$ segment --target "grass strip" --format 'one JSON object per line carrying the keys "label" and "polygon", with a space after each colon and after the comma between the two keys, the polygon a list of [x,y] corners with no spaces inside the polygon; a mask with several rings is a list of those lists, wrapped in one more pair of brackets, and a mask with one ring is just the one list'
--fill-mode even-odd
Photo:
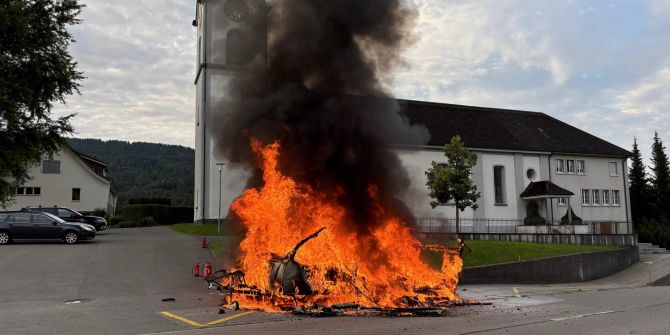
{"label": "grass strip", "polygon": [[219,234],[217,231],[217,224],[198,224],[198,225],[190,223],[181,223],[179,224],[175,224],[170,226],[170,228],[178,232],[194,235],[209,236],[224,236],[228,235],[227,231],[224,226],[221,226],[221,231]]}
{"label": "grass strip", "polygon": [[[565,244],[542,244],[518,242],[496,241],[487,241],[473,240],[466,242],[472,251],[470,252],[466,249],[463,256],[464,267],[487,265],[504,263],[550,257],[572,254],[612,250],[617,247],[605,246],[573,245]],[[442,254],[434,251],[422,250],[422,259],[438,270],[442,265]],[[427,243],[435,243],[433,240]],[[446,245],[453,245],[453,242]]]}

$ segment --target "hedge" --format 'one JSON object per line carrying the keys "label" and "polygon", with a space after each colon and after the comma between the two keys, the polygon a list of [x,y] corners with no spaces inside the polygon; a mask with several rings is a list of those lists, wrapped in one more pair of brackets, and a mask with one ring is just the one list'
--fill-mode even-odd
{"label": "hedge", "polygon": [[128,205],[123,208],[123,217],[127,220],[137,221],[144,218],[152,217],[157,224],[162,225],[169,225],[182,222],[192,222],[193,218],[193,209],[189,207],[182,207],[151,204],[147,204],[143,205]]}

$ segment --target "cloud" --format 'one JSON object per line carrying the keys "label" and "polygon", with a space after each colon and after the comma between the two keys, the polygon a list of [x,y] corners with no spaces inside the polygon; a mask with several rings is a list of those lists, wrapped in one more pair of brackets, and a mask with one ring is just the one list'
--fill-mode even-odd
{"label": "cloud", "polygon": [[651,116],[658,116],[670,112],[670,66],[662,69],[649,78],[644,78],[621,94],[616,97],[616,101],[623,113],[630,114],[648,114]]}
{"label": "cloud", "polygon": [[[670,45],[670,0],[624,1],[605,2],[592,0],[552,1],[500,0],[413,0],[422,14],[417,24],[418,42],[406,52],[407,67],[397,72],[388,86],[398,97],[412,99],[540,111],[546,113],[626,148],[631,146],[633,136],[639,136],[643,148],[648,147],[655,128],[670,142],[670,99],[663,89],[669,87]],[[59,114],[78,113],[74,121],[78,136],[194,145],[194,120],[195,30],[190,24],[194,14],[194,1],[170,0],[119,0],[111,2],[89,0],[82,16],[84,23],[72,29],[77,41],[70,49],[88,78],[83,82],[82,95],[69,98],[67,106],[59,108]]]}
{"label": "cloud", "polygon": [[[400,97],[454,103],[539,111],[544,112],[625,148],[631,148],[633,136],[641,138],[641,147],[647,148],[655,128],[670,140],[670,113],[662,113],[670,109],[670,102],[662,89],[668,87],[666,70],[670,65],[670,1],[615,1],[608,3],[597,1],[529,1],[519,0],[497,1],[441,1],[415,0],[422,14],[417,26],[421,39],[406,55],[410,66],[397,74],[393,85],[395,93]],[[648,110],[646,114],[632,114],[633,110]]]}
{"label": "cloud", "polygon": [[159,1],[155,0],[135,1],[124,0],[111,2],[88,1],[82,13],[83,23],[71,29],[77,42],[71,45],[71,52],[87,78],[82,82],[81,95],[69,97],[67,105],[58,108],[59,115],[77,113],[73,121],[76,132],[75,136],[136,141],[147,141],[194,146],[194,85],[196,49],[195,31],[190,23],[194,16],[195,4],[189,1]]}

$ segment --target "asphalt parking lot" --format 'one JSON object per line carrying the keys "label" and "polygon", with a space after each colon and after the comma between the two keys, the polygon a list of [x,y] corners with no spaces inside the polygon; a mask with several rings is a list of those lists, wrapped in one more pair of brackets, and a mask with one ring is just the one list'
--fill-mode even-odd
{"label": "asphalt parking lot", "polygon": [[[111,229],[100,233],[94,241],[71,245],[60,243],[19,243],[0,246],[0,334],[133,334],[184,329],[189,328],[166,319],[160,312],[165,310],[199,308],[205,306],[216,306],[219,298],[206,289],[204,283],[191,276],[191,266],[196,261],[213,260],[209,250],[200,248],[200,241],[192,236],[176,233],[166,227],[133,229]],[[167,298],[174,298],[175,302],[162,302]]]}
{"label": "asphalt parking lot", "polygon": [[[670,324],[665,316],[670,312],[670,287],[639,284],[638,277],[644,277],[643,264],[639,263],[617,275],[588,283],[565,285],[472,285],[459,288],[460,297],[494,303],[490,306],[461,307],[448,310],[446,317],[397,318],[383,317],[354,317],[314,318],[246,311],[219,313],[220,295],[205,288],[204,282],[191,276],[191,265],[196,261],[213,260],[209,250],[201,248],[197,237],[176,233],[166,227],[133,229],[115,229],[103,232],[94,241],[73,245],[58,243],[22,243],[0,246],[0,334],[84,334],[201,335],[234,333],[259,335],[302,334],[561,334],[571,333],[592,334],[666,334]],[[171,297],[175,301],[163,302]]]}

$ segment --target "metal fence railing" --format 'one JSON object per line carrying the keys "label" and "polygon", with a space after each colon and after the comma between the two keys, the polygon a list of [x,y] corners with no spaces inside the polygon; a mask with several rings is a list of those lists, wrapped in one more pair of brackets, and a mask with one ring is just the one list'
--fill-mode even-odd
{"label": "metal fence railing", "polygon": [[[631,223],[626,221],[584,221],[580,224],[568,225],[561,224],[561,221],[543,221],[542,224],[534,225],[526,225],[524,220],[508,219],[484,219],[460,218],[460,233],[489,234],[594,234],[611,235],[628,234],[632,233],[631,228]],[[456,218],[432,217],[416,217],[417,227],[418,233],[456,233]]]}
{"label": "metal fence railing", "polygon": [[653,262],[647,262],[648,268],[648,273],[649,279],[648,284],[653,283],[669,275],[670,275],[670,256],[667,256]]}

